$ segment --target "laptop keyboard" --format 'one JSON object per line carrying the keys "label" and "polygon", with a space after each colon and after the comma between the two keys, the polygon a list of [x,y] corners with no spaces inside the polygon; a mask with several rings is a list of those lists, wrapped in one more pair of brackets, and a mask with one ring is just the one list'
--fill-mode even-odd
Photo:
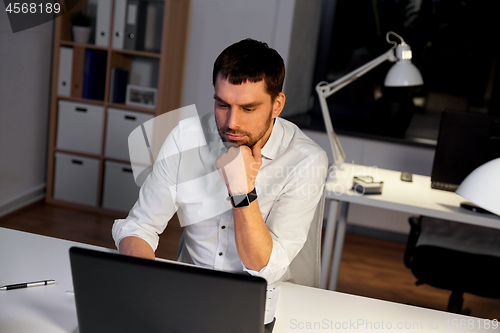
{"label": "laptop keyboard", "polygon": [[431,181],[431,188],[435,189],[448,191],[453,192],[454,192],[458,189],[459,185],[441,182],[439,182]]}

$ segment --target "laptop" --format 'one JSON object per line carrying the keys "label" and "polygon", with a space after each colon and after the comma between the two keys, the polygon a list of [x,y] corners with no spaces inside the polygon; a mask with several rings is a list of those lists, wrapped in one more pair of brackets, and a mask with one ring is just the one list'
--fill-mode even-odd
{"label": "laptop", "polygon": [[125,256],[119,254],[72,247],[69,251],[78,321],[80,333],[118,332],[122,333],[151,332],[197,332],[216,333],[231,332],[246,333],[271,332],[274,322],[264,327],[264,319],[267,283],[265,279],[244,274],[219,271],[177,263],[164,262]]}
{"label": "laptop", "polygon": [[465,178],[476,168],[485,163],[500,156],[500,118],[481,114],[477,114],[450,110],[446,110],[442,113],[439,133],[431,175],[431,188],[450,191],[454,192]]}

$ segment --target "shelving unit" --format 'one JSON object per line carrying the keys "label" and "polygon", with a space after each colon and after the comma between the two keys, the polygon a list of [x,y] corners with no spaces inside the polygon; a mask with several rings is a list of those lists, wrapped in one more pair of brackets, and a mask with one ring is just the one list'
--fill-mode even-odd
{"label": "shelving unit", "polygon": [[[73,11],[87,9],[87,1],[81,1],[68,13],[55,19],[55,28],[52,81],[46,203],[81,209],[115,214],[130,209],[133,195],[127,189],[138,192],[138,188],[134,182],[128,157],[121,153],[120,158],[109,152],[110,147],[118,147],[121,152],[126,150],[123,131],[130,131],[130,123],[116,124],[116,115],[137,121],[136,127],[149,119],[180,107],[182,95],[182,84],[187,45],[187,37],[189,18],[189,0],[154,0],[163,2],[163,21],[161,33],[161,48],[158,53],[154,52],[113,48],[113,31],[116,5],[120,1],[128,5],[138,0],[109,0],[111,7],[109,15],[108,46],[72,42],[70,17]],[[153,61],[158,67],[157,77],[151,81],[157,83],[156,106],[152,108],[110,102],[112,67],[124,68],[130,74],[133,61],[140,58]],[[85,73],[82,64],[87,50],[94,50],[106,52],[105,73],[98,72],[104,79],[104,97],[100,99],[81,98],[81,94]],[[71,83],[68,94],[63,95],[58,94],[60,75],[61,47],[72,49]],[[112,172],[121,166],[128,174],[120,175]],[[114,128],[115,132],[110,132],[110,128]],[[129,74],[128,79],[130,84],[131,78]]]}

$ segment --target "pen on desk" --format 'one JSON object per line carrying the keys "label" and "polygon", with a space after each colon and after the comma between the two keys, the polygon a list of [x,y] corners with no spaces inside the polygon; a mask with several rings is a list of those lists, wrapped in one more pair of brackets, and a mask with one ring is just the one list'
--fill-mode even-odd
{"label": "pen on desk", "polygon": [[39,281],[24,283],[17,284],[7,285],[0,287],[0,290],[9,290],[26,288],[31,287],[39,286],[50,285],[55,283],[55,280],[42,280],[44,281]]}

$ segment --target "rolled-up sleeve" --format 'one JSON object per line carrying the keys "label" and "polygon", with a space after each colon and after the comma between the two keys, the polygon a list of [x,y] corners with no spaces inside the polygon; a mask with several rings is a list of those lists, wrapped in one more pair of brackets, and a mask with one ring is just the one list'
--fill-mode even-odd
{"label": "rolled-up sleeve", "polygon": [[325,152],[320,150],[315,157],[308,158],[294,168],[293,174],[289,179],[274,203],[270,212],[265,221],[272,238],[273,246],[269,261],[266,266],[259,271],[250,270],[243,265],[243,270],[253,275],[265,278],[270,285],[282,279],[289,279],[285,274],[290,264],[302,248],[306,240],[317,205],[323,194],[328,166],[328,160]]}
{"label": "rolled-up sleeve", "polygon": [[178,207],[176,198],[177,194],[177,174],[179,162],[179,150],[174,138],[178,129],[176,127],[168,136],[163,145],[153,166],[152,172],[146,179],[139,192],[139,198],[125,219],[116,219],[112,228],[112,235],[117,249],[122,239],[129,236],[136,236],[146,241],[155,252],[158,245],[159,239],[159,234],[163,232],[172,216],[177,211]]}

